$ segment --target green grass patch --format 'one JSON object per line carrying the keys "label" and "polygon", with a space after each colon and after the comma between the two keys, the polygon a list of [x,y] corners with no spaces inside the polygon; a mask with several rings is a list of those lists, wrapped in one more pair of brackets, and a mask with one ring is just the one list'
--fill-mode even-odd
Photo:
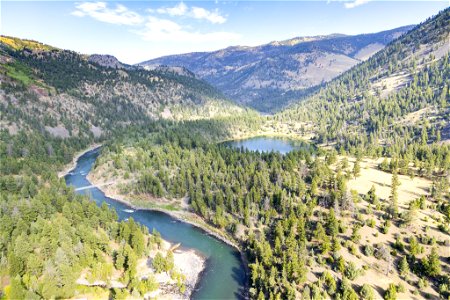
{"label": "green grass patch", "polygon": [[17,63],[9,63],[2,66],[6,69],[6,74],[13,79],[20,82],[26,86],[28,86],[36,81],[31,76],[32,70],[27,67],[21,64]]}
{"label": "green grass patch", "polygon": [[135,206],[135,207],[151,209],[163,209],[169,211],[180,211],[181,209],[178,205],[174,204],[160,204],[151,202],[151,201],[133,198],[130,199],[131,204]]}
{"label": "green grass patch", "polygon": [[169,205],[164,205],[161,207],[169,211],[178,211],[179,209],[178,207],[172,204],[167,204]]}

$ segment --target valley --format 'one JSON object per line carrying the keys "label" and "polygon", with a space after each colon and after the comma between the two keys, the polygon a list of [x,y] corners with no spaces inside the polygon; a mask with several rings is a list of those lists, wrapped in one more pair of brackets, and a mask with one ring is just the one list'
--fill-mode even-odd
{"label": "valley", "polygon": [[143,62],[137,65],[150,69],[155,66],[162,65],[187,68],[203,79],[224,92],[231,99],[237,103],[244,104],[262,112],[272,112],[281,110],[291,102],[309,94],[315,88],[333,79],[360,62],[364,61],[383,48],[388,43],[414,27],[406,26],[397,29],[371,34],[352,36],[337,34],[325,36],[300,37],[282,41],[275,41],[264,45],[253,47],[241,46],[231,47],[213,52],[190,53],[179,55],[167,56]]}
{"label": "valley", "polygon": [[111,55],[86,55],[33,41],[6,36],[0,37],[0,194],[0,298],[11,299],[313,299],[438,299],[450,297],[450,11],[449,7],[419,24],[371,34],[304,37],[253,47],[233,47],[222,50],[164,57],[136,65],[124,64]]}

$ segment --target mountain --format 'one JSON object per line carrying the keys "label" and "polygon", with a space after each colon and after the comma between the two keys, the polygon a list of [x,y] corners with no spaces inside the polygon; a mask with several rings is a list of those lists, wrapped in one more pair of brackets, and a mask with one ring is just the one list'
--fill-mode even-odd
{"label": "mountain", "polygon": [[315,87],[334,78],[351,67],[365,60],[389,43],[411,29],[414,26],[407,26],[372,34],[366,34],[351,36],[336,34],[323,36],[303,37],[294,38],[289,40],[271,43],[255,47],[232,47],[212,52],[205,52],[166,56],[140,63],[139,66],[156,66],[160,65],[185,67],[220,90],[231,99],[239,103],[244,104],[264,112],[276,110],[286,105],[289,101],[307,93]]}
{"label": "mountain", "polygon": [[346,148],[359,145],[386,146],[397,145],[401,149],[408,147],[422,135],[423,143],[448,139],[450,132],[450,113],[448,105],[450,80],[449,65],[450,37],[450,9],[446,9],[434,17],[429,19],[398,39],[392,42],[365,62],[361,63],[330,82],[313,94],[276,115],[277,122],[295,124],[315,136],[318,143],[335,142]]}
{"label": "mountain", "polygon": [[2,112],[0,123],[12,133],[22,129],[36,128],[47,131],[56,136],[65,137],[76,135],[80,132],[98,135],[118,125],[123,125],[161,118],[175,120],[208,118],[240,114],[246,111],[227,100],[220,92],[205,82],[196,78],[192,73],[171,68],[160,68],[149,70],[123,64],[114,57],[107,55],[94,55],[88,56],[50,46],[34,41],[2,36],[0,46],[0,78],[1,82],[0,105]]}

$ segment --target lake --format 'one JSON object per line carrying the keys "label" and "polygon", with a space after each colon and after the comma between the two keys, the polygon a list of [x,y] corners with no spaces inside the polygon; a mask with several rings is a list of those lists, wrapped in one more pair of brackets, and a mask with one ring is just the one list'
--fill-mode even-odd
{"label": "lake", "polygon": [[223,143],[235,148],[241,148],[246,149],[250,151],[269,152],[278,152],[282,154],[288,153],[294,150],[298,150],[303,148],[307,145],[305,142],[292,140],[283,138],[271,137],[267,137],[261,136],[247,139],[231,141]]}

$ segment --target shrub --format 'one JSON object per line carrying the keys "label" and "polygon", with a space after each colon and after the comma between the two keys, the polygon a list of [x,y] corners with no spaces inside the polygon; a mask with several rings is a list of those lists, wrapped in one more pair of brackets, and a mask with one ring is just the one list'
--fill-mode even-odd
{"label": "shrub", "polygon": [[422,278],[419,278],[417,285],[418,285],[419,289],[421,289],[421,290],[428,286],[428,282]]}
{"label": "shrub", "polygon": [[128,291],[127,289],[123,289],[115,288],[113,291],[113,296],[112,294],[113,299],[126,299],[129,295]]}
{"label": "shrub", "polygon": [[361,298],[367,300],[373,300],[374,298],[374,293],[373,289],[370,285],[366,284],[364,284],[361,289],[360,294]]}
{"label": "shrub", "polygon": [[396,300],[397,298],[397,286],[396,288],[395,284],[391,283],[388,288],[384,296],[384,299],[387,300]]}
{"label": "shrub", "polygon": [[372,256],[374,252],[374,250],[373,246],[372,246],[368,244],[369,245],[365,245],[364,247],[364,251],[363,249],[365,255],[368,256]]}
{"label": "shrub", "polygon": [[353,262],[349,262],[344,272],[344,274],[348,279],[352,281],[357,278],[358,275],[359,277],[360,271]]}
{"label": "shrub", "polygon": [[367,226],[372,227],[370,228],[374,228],[376,224],[376,221],[373,219],[367,219],[366,222]]}
{"label": "shrub", "polygon": [[386,220],[383,225],[381,229],[381,231],[383,234],[387,234],[390,226],[391,224],[390,220]]}

